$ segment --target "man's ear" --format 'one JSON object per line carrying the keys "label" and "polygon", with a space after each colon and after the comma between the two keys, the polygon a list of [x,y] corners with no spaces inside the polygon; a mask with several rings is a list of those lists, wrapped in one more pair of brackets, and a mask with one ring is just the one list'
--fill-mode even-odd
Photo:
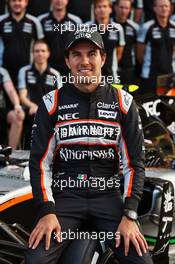
{"label": "man's ear", "polygon": [[102,61],[101,66],[102,68],[104,66],[106,59],[106,53],[102,53],[104,54],[101,54]]}
{"label": "man's ear", "polygon": [[66,64],[70,70],[70,66],[68,57],[65,57],[65,60]]}

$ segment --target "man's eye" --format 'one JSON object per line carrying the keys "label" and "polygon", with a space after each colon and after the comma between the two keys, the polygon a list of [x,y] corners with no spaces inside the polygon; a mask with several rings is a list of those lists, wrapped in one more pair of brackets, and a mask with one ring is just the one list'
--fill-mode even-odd
{"label": "man's eye", "polygon": [[91,52],[90,55],[92,56],[96,56],[96,52]]}

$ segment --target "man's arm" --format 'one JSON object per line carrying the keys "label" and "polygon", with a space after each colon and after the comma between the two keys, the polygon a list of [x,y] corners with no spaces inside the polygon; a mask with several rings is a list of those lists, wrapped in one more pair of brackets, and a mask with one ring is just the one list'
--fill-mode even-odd
{"label": "man's arm", "polygon": [[28,93],[26,79],[26,73],[29,68],[30,70],[30,65],[23,67],[19,70],[18,77],[18,87],[20,99],[22,104],[28,108],[29,108],[29,114],[31,115],[36,114],[37,110],[38,110],[38,106],[28,98]]}
{"label": "man's arm", "polygon": [[141,66],[143,64],[145,51],[146,45],[142,43],[137,43],[136,48],[136,54],[137,60]]}
{"label": "man's arm", "polygon": [[60,242],[60,238],[59,234],[61,229],[59,223],[55,214],[55,207],[54,200],[51,187],[52,183],[52,171],[51,169],[53,157],[56,145],[55,138],[54,128],[55,120],[55,114],[57,107],[58,90],[49,93],[49,95],[44,96],[42,101],[37,112],[33,127],[32,136],[32,144],[29,163],[30,176],[30,180],[32,188],[34,198],[38,204],[39,208],[39,215],[40,219],[31,234],[29,241],[29,247],[36,248],[41,240],[45,235],[46,245],[46,249],[48,249],[50,245],[51,232],[55,230],[57,234],[56,238]]}
{"label": "man's arm", "polygon": [[[124,178],[124,209],[131,210],[137,212],[138,205],[142,195],[144,182],[145,173],[144,162],[144,157],[143,136],[141,122],[137,109],[133,100],[132,96],[124,91],[118,91],[119,97],[119,103],[121,111],[121,115],[122,119],[121,126],[122,133],[120,141],[120,148],[122,159],[123,170]],[[125,255],[128,255],[130,240],[134,245],[138,254],[138,255],[142,256],[142,251],[145,253],[148,247],[146,241],[140,231],[135,221],[131,220],[127,217],[123,216],[120,224],[117,231],[124,237],[125,249]],[[116,247],[120,245],[120,240],[116,240]]]}

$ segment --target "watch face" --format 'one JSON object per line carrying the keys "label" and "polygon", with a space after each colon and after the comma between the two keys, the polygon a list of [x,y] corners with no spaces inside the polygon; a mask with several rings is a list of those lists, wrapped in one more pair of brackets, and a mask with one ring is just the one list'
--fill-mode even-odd
{"label": "watch face", "polygon": [[131,219],[133,220],[137,220],[137,213],[135,211],[131,210],[125,210],[125,216],[126,216]]}

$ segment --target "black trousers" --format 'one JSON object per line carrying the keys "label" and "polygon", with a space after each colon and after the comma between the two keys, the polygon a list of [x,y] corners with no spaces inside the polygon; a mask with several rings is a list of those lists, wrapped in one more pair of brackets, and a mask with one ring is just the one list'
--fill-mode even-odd
{"label": "black trousers", "polygon": [[[56,206],[56,213],[61,226],[62,232],[74,231],[74,234],[86,227],[92,231],[109,233],[110,232],[115,233],[120,222],[123,214],[123,203],[121,198],[119,192],[113,191],[102,191],[98,192],[94,190],[92,191],[75,191],[67,191],[61,192],[55,196]],[[59,244],[52,237],[51,246],[47,252],[44,248],[44,239],[35,250],[28,249],[26,253],[25,263],[28,264],[53,264],[59,263],[59,257],[70,241],[71,240],[65,240]],[[148,252],[141,257],[139,257],[134,247],[131,243],[130,246],[129,254],[126,258],[124,255],[124,245],[123,240],[120,246],[116,250],[115,245],[115,239],[108,239],[107,242],[114,251],[121,263],[126,264],[151,264],[152,262]]]}

